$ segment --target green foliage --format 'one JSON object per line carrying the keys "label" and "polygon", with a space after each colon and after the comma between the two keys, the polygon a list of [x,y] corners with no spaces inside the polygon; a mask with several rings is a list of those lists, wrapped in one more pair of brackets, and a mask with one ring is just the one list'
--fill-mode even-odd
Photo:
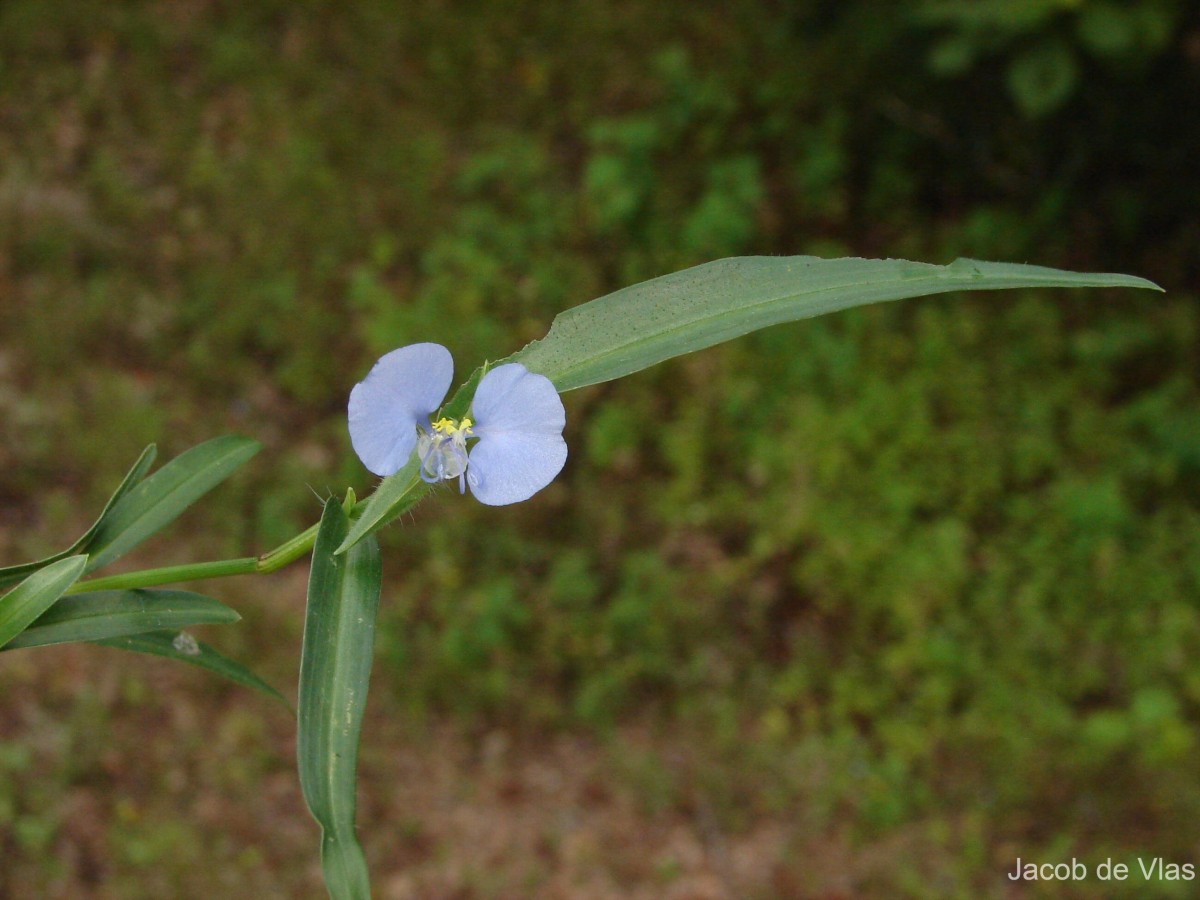
{"label": "green foliage", "polygon": [[211,647],[184,631],[140,631],[136,633],[95,641],[99,644],[129,651],[145,653],[193,665],[228,679],[233,682],[260,692],[288,706],[288,700],[277,690],[240,664],[222,655]]}
{"label": "green foliage", "polygon": [[320,857],[326,885],[333,900],[361,900],[371,895],[367,866],[355,829],[358,746],[373,659],[376,614],[380,596],[381,564],[378,544],[373,537],[359,543],[339,559],[333,554],[349,532],[349,519],[338,500],[327,500],[312,555],[301,662],[297,716],[297,762],[304,799],[321,830]]}
{"label": "green foliage", "polygon": [[[616,16],[550,4],[469,5],[450,22],[443,5],[208,4],[192,7],[14,0],[0,4],[0,399],[4,561],[39,558],[72,542],[147,442],[172,454],[224,430],[259,437],[268,449],[174,537],[181,558],[265,550],[315,518],[314,491],[369,484],[345,440],[345,395],[381,351],[416,340],[440,340],[463,366],[504,356],[543,334],[555,314],[588,298],[714,258],[742,254],[1011,259],[1078,269],[1140,272],[1169,287],[1169,296],[1036,294],[926,300],[783,326],[567,398],[570,457],[563,478],[519,510],[489,511],[444,492],[379,533],[386,549],[375,686],[381,717],[458,715],[470,728],[605,729],[633,721],[690,738],[712,767],[704,778],[630,753],[629,775],[654,811],[715,809],[730,828],[779,809],[800,829],[778,893],[813,894],[806,851],[836,841],[888,859],[849,888],[856,895],[986,894],[1011,851],[1192,853],[1200,792],[1191,764],[1199,729],[1200,423],[1194,145],[1194,11],[1172,2],[723,4],[719,15],[694,6],[632,1]],[[0,894],[61,894],[50,850],[75,787],[116,777],[96,760],[102,700],[85,691],[30,740],[6,733],[0,753]],[[134,896],[282,888],[217,835],[165,829],[160,817],[112,816],[110,894]],[[194,752],[248,794],[260,789],[249,737],[228,753]],[[250,637],[271,672],[290,671],[300,624]],[[912,881],[936,859],[953,859],[936,881]],[[156,692],[125,679],[122,690],[153,705]]]}
{"label": "green foliage", "polygon": [[67,589],[80,577],[87,563],[87,555],[74,555],[51,563],[27,576],[14,588],[0,597],[0,649],[8,646],[57,602]]}
{"label": "green foliage", "polygon": [[156,456],[156,448],[152,444],[144,450],[115,491],[110,497],[99,517],[83,536],[65,550],[35,562],[6,567],[0,570],[0,588],[17,581],[35,571],[69,556],[90,551],[96,543],[96,537],[117,504],[126,494],[140,483],[148,471]]}
{"label": "green foliage", "polygon": [[239,619],[237,613],[212,598],[189,592],[173,590],[110,590],[88,592],[60,599],[3,648],[37,647],[80,641],[101,641],[165,629],[174,629],[204,624],[232,623]]}
{"label": "green foliage", "polygon": [[99,568],[116,559],[170,523],[210,490],[225,480],[260,449],[258,442],[235,436],[223,436],[191,448],[165,465],[151,477],[128,489],[103,515],[88,546],[89,554],[87,572]]}
{"label": "green foliage", "polygon": [[1157,289],[1150,281],[1130,276],[1065,272],[1041,267],[960,259],[944,267],[901,260],[833,259],[804,257],[748,257],[719,260],[628,287],[560,313],[545,336],[507,358],[549,378],[561,392],[626,376],[668,359],[731,340],[764,327],[825,314],[865,304],[943,292],[1048,287],[1119,286]]}

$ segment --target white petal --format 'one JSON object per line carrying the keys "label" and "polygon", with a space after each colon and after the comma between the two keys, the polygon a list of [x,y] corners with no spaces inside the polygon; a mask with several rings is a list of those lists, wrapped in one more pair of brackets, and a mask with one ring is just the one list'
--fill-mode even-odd
{"label": "white petal", "polygon": [[368,470],[379,476],[387,476],[399,470],[409,460],[416,443],[418,422],[424,423],[445,397],[453,378],[453,362],[448,350],[439,344],[419,343],[394,350],[381,358],[362,381],[351,390],[348,407],[349,432],[354,450]]}
{"label": "white petal", "polygon": [[565,410],[553,383],[544,376],[530,372],[521,364],[509,363],[490,370],[481,380],[473,400],[471,412],[474,434],[481,437],[502,432],[515,432],[560,435],[565,425]]}
{"label": "white petal", "polygon": [[567,444],[560,434],[506,432],[486,434],[470,452],[467,474],[467,482],[473,495],[484,504],[498,506],[519,502],[527,499],[550,483],[562,469],[567,457]]}

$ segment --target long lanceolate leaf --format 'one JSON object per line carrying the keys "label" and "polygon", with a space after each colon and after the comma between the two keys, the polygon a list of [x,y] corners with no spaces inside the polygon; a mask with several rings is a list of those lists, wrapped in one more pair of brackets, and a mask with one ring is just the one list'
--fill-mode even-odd
{"label": "long lanceolate leaf", "polygon": [[153,631],[94,641],[100,645],[135,652],[160,656],[194,665],[224,677],[238,684],[261,692],[290,707],[289,703],[281,693],[239,663],[224,656],[205,643],[197,641],[184,631]]}
{"label": "long lanceolate leaf", "polygon": [[222,481],[258,451],[260,445],[255,441],[235,436],[225,436],[210,440],[181,454],[127,493],[102,520],[91,544],[87,571],[92,571],[116,559],[171,522],[189,506]]}
{"label": "long lanceolate leaf", "polygon": [[300,780],[305,801],[322,830],[321,859],[326,886],[334,899],[370,897],[367,866],[355,834],[355,772],[360,731],[368,686],[381,577],[381,565],[377,541],[372,537],[362,541],[340,557],[333,554],[349,532],[349,519],[336,499],[326,503],[314,547],[300,669],[297,755]]}
{"label": "long lanceolate leaf", "polygon": [[179,629],[199,625],[232,623],[240,618],[236,612],[215,599],[187,591],[154,589],[94,591],[71,596],[62,596],[0,650],[4,651],[75,642],[89,642],[124,650],[161,656],[204,668],[243,686],[257,690],[287,705],[287,700],[274,688],[244,667]]}
{"label": "long lanceolate leaf", "polygon": [[745,257],[720,260],[637,284],[563,312],[556,317],[546,337],[525,347],[506,361],[517,362],[549,378],[561,392],[627,375],[665,360],[725,341],[768,326],[871,303],[946,292],[1049,287],[1119,287],[1161,289],[1145,279],[1120,274],[1078,273],[1035,266],[960,259],[944,266],[898,260],[838,259],[798,256],[794,257]]}
{"label": "long lanceolate leaf", "polygon": [[232,623],[240,618],[236,612],[215,599],[187,591],[154,589],[150,590],[110,590],[90,592],[62,597],[5,646],[5,650],[82,641],[97,641],[163,629],[178,629],[195,625]]}
{"label": "long lanceolate leaf", "polygon": [[70,547],[58,553],[34,562],[0,568],[0,589],[18,581],[30,573],[69,556],[88,552],[98,531],[117,503],[142,480],[155,459],[156,449],[153,444],[146,447],[107,502],[96,522]]}
{"label": "long lanceolate leaf", "polygon": [[[1055,287],[1117,287],[1161,289],[1146,279],[1121,274],[1079,273],[1036,266],[960,259],[944,266],[899,260],[839,259],[799,256],[728,258],[639,283],[565,311],[555,318],[547,335],[500,362],[517,362],[550,379],[561,392],[622,377],[676,356],[699,350],[768,326],[872,303],[954,291]],[[427,491],[411,465],[385,480],[370,498],[339,551],[343,552],[414,505]],[[459,419],[465,414],[483,369],[479,368],[456,393],[442,414]]]}
{"label": "long lanceolate leaf", "polygon": [[28,576],[11,591],[0,597],[0,648],[5,648],[21,638],[26,629],[56,603],[83,572],[87,559],[85,555],[77,555],[50,564]]}

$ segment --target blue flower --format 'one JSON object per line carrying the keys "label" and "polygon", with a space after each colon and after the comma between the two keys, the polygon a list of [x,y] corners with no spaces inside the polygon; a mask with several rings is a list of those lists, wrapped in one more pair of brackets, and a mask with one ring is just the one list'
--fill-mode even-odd
{"label": "blue flower", "polygon": [[365,466],[374,474],[387,477],[402,468],[416,452],[420,461],[420,476],[427,482],[458,479],[461,493],[467,485],[476,498],[487,505],[506,505],[527,499],[555,479],[565,463],[568,451],[561,433],[565,425],[565,410],[553,383],[513,362],[489,370],[479,382],[469,415],[460,421],[444,418],[434,422],[429,418],[442,402],[453,379],[453,363],[449,350],[435,343],[418,343],[386,353],[351,392],[348,407],[349,431],[353,448]]}

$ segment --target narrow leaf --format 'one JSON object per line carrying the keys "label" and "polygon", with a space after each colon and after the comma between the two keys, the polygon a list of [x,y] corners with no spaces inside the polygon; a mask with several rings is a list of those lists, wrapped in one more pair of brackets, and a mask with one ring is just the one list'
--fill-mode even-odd
{"label": "narrow leaf", "polygon": [[81,576],[87,561],[86,555],[78,555],[52,563],[28,576],[11,591],[0,598],[0,650],[9,648],[21,639],[31,625],[60,599],[65,591]]}
{"label": "narrow leaf", "polygon": [[258,451],[260,444],[238,436],[225,436],[208,441],[181,454],[126,494],[103,520],[92,542],[87,571],[92,571],[116,559],[171,522],[189,506],[222,481]]}
{"label": "narrow leaf", "polygon": [[147,446],[107,502],[100,515],[92,526],[69,548],[53,555],[34,562],[0,568],[0,588],[20,580],[30,573],[69,556],[87,552],[101,525],[119,500],[141,481],[152,464],[156,455],[156,447],[152,444]]}
{"label": "narrow leaf", "polygon": [[356,544],[341,557],[333,555],[348,533],[350,520],[336,498],[327,501],[314,548],[308,595],[299,684],[297,757],[300,781],[306,803],[322,830],[321,857],[326,886],[334,899],[370,897],[369,880],[365,859],[355,833],[355,773],[360,732],[368,687],[381,578],[381,565],[377,541],[372,536]]}
{"label": "narrow leaf", "polygon": [[793,257],[744,257],[719,260],[634,285],[563,312],[556,317],[546,337],[530,344],[508,359],[551,379],[560,392],[624,376],[679,355],[707,347],[768,326],[876,302],[954,291],[1050,287],[1124,287],[1162,290],[1151,282],[1129,275],[1068,272],[1044,267],[960,259],[944,266],[898,260],[838,259],[799,256]]}
{"label": "narrow leaf", "polygon": [[113,590],[89,592],[62,597],[2,649],[7,650],[80,641],[96,641],[163,629],[178,629],[195,625],[231,623],[241,618],[235,611],[214,599],[187,591],[154,589],[150,590]]}
{"label": "narrow leaf", "polygon": [[345,539],[335,551],[340,556],[359,542],[416,505],[431,488],[419,477],[420,462],[415,452],[406,465],[397,472],[385,478],[367,500],[361,514],[353,522]]}
{"label": "narrow leaf", "polygon": [[154,631],[94,641],[97,645],[160,656],[198,666],[228,679],[240,685],[256,690],[277,700],[290,709],[291,705],[281,693],[241,664],[224,656],[205,643],[197,641],[186,632],[176,631]]}

